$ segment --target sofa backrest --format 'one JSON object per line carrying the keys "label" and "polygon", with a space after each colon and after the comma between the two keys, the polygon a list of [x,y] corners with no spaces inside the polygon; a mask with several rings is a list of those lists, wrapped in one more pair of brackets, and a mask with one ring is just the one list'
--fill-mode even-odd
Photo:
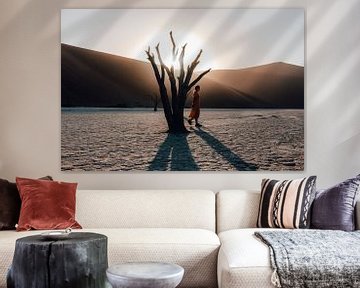
{"label": "sofa backrest", "polygon": [[[216,193],[217,221],[217,233],[228,230],[243,228],[255,228],[256,226],[258,212],[260,199],[260,191],[236,190],[224,190]],[[356,230],[360,230],[360,200],[358,198],[355,209],[355,220]]]}
{"label": "sofa backrest", "polygon": [[217,233],[228,230],[242,228],[255,228],[256,226],[257,216],[260,198],[260,191],[236,190],[224,190],[216,193],[217,221]]}
{"label": "sofa backrest", "polygon": [[197,228],[215,231],[215,193],[208,190],[78,190],[76,196],[76,220],[85,228]]}

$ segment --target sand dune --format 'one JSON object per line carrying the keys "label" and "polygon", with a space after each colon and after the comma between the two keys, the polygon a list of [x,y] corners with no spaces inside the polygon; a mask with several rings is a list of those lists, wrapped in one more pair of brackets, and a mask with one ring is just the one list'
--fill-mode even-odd
{"label": "sand dune", "polygon": [[216,70],[211,72],[207,78],[226,86],[241,92],[246,95],[250,95],[253,99],[254,103],[260,103],[268,107],[287,108],[295,107],[300,108],[304,108],[304,69],[305,68],[280,62],[266,65],[242,69],[236,70]]}
{"label": "sand dune", "polygon": [[143,62],[127,58],[94,51],[62,44],[62,64],[61,68],[62,106],[108,107],[151,107],[152,105],[150,94],[155,92],[157,88],[155,81],[151,76],[152,71],[150,66]]}
{"label": "sand dune", "polygon": [[[62,107],[69,107],[83,106],[88,107],[153,107],[153,101],[150,95],[158,93],[156,81],[149,63],[72,46],[66,44],[62,44],[61,54],[62,70],[61,86],[62,90]],[[208,108],[291,108],[304,109],[304,68],[284,63],[274,63],[274,64],[235,70],[213,70],[201,80],[202,95],[201,106]]]}

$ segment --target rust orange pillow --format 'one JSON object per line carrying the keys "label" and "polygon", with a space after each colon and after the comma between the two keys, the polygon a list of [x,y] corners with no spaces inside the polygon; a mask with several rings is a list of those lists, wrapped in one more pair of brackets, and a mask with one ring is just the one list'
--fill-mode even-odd
{"label": "rust orange pillow", "polygon": [[77,183],[69,183],[45,180],[39,180],[17,177],[16,182],[22,203],[17,227],[17,231],[54,229],[81,228],[80,224],[75,220],[76,194]]}
{"label": "rust orange pillow", "polygon": [[[18,222],[20,211],[21,204],[21,200],[19,194],[16,184],[8,181],[4,179],[0,179],[0,230],[15,230],[16,228],[15,226]],[[52,180],[52,176],[46,176],[38,179]]]}

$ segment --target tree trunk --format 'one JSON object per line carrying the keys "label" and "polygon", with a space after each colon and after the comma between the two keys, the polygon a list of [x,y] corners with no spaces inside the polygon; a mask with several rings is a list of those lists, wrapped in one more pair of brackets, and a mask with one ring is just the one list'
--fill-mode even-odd
{"label": "tree trunk", "polygon": [[171,107],[168,100],[167,90],[166,89],[164,85],[164,89],[160,87],[160,94],[163,105],[164,113],[168,126],[170,132],[173,128],[173,123]]}
{"label": "tree trunk", "polygon": [[184,124],[184,115],[183,117],[184,110],[180,108],[176,114],[173,114],[173,121],[172,130],[169,130],[170,133],[187,133],[189,132],[186,128]]}
{"label": "tree trunk", "polygon": [[81,232],[82,233],[71,233],[66,240],[50,241],[45,240],[39,235],[21,238],[16,241],[15,251],[12,265],[8,274],[7,283],[8,288],[79,288],[101,288],[106,286],[106,270],[108,265],[107,258],[107,237],[101,234]]}

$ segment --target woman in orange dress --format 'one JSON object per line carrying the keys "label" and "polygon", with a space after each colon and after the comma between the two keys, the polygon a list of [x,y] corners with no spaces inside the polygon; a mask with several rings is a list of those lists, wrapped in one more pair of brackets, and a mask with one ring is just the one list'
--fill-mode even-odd
{"label": "woman in orange dress", "polygon": [[196,127],[200,127],[202,126],[198,121],[198,119],[200,115],[200,94],[199,96],[200,86],[198,85],[194,87],[196,88],[195,89],[193,93],[193,97],[192,106],[188,119],[188,122],[191,126],[192,124],[192,120],[195,119],[195,125]]}

